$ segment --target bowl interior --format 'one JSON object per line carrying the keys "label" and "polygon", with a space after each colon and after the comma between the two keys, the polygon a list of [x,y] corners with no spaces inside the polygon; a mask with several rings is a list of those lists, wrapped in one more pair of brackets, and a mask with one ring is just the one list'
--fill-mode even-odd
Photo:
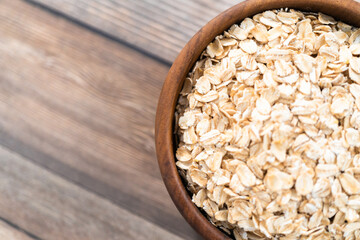
{"label": "bowl interior", "polygon": [[306,12],[322,12],[346,23],[359,27],[360,25],[360,3],[352,0],[333,1],[321,0],[302,1],[300,0],[249,0],[238,4],[222,13],[208,23],[196,33],[192,39],[188,42],[174,62],[165,81],[160,95],[156,117],[155,136],[157,156],[160,169],[164,182],[171,197],[180,212],[193,228],[197,231],[206,239],[229,239],[229,237],[212,225],[193,203],[184,185],[175,165],[175,158],[174,149],[176,149],[174,138],[174,113],[177,100],[185,78],[205,48],[217,35],[221,34],[233,24],[241,22],[244,18],[249,17],[267,10],[283,8],[291,8]]}

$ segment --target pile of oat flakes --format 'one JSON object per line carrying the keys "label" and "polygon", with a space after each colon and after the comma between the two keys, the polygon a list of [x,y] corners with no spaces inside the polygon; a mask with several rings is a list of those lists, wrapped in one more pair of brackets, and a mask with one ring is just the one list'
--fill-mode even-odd
{"label": "pile of oat flakes", "polygon": [[360,30],[322,14],[308,14],[288,9],[265,12],[243,20],[240,25],[233,25],[229,30],[209,44],[185,81],[176,110],[176,131],[179,137],[179,144],[176,154],[178,168],[188,184],[194,203],[206,212],[211,222],[238,239],[347,239],[360,239],[360,35]]}

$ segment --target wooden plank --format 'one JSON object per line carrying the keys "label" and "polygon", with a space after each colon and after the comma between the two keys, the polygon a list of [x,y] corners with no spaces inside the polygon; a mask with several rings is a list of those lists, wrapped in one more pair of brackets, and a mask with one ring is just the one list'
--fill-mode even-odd
{"label": "wooden plank", "polygon": [[169,68],[135,51],[93,33],[68,21],[19,0],[13,0],[0,5],[0,127],[0,143],[12,150],[91,191],[109,199],[123,208],[183,237],[194,238],[198,236],[187,224],[175,208],[166,191],[159,174],[154,149],[153,131],[156,105],[162,82]]}
{"label": "wooden plank", "polygon": [[140,49],[167,61],[172,62],[185,44],[202,26],[221,12],[241,1],[242,0],[178,0],[174,1],[168,0],[65,0],[61,1],[55,0],[29,0],[32,2],[36,2],[97,29],[109,35],[127,42]]}
{"label": "wooden plank", "polygon": [[3,221],[0,220],[0,239],[9,240],[36,240],[35,238],[31,237],[25,233],[20,230],[13,227],[7,223]]}
{"label": "wooden plank", "polygon": [[[137,239],[141,240],[154,239],[170,239],[181,240],[176,235],[172,234],[113,204],[107,200],[85,190],[65,180],[34,164],[20,156],[0,146],[0,179],[2,179],[0,185],[0,215],[10,221],[15,222],[22,228],[27,229],[42,239],[50,239],[57,240],[69,239],[76,240],[85,239],[89,240],[110,239]],[[30,238],[21,233],[15,232],[7,226],[0,222],[0,239],[5,239],[30,240]]]}

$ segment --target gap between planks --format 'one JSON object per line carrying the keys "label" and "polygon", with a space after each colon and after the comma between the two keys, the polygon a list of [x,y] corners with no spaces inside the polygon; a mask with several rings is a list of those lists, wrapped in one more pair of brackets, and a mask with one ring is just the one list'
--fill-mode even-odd
{"label": "gap between planks", "polygon": [[18,226],[0,217],[0,239],[9,240],[41,240],[40,238],[22,229]]}
{"label": "gap between planks", "polygon": [[38,2],[35,0],[24,0],[27,2],[50,13],[65,19],[84,28],[85,28],[94,33],[102,36],[108,39],[116,42],[121,44],[142,54],[158,62],[163,64],[168,67],[171,67],[172,64],[173,63],[161,57],[160,57],[156,54],[152,53],[152,51],[148,51],[145,49],[136,45],[129,43],[129,42],[106,31],[86,23],[76,18],[50,7],[45,4]]}

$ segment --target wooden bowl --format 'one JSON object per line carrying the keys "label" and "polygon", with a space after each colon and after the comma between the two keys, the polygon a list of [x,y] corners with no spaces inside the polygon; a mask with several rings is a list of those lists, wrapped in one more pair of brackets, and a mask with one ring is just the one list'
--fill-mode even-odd
{"label": "wooden bowl", "polygon": [[171,197],[179,211],[193,228],[206,239],[231,239],[227,235],[212,225],[193,203],[182,181],[175,164],[175,148],[173,139],[174,121],[174,112],[178,97],[185,78],[207,45],[218,35],[222,33],[235,23],[241,22],[244,18],[249,17],[266,10],[282,8],[291,8],[307,12],[322,12],[346,23],[356,26],[360,26],[360,3],[352,0],[248,0],[236,5],[220,14],[200,29],[182,50],[169,71],[161,92],[157,108],[155,132],[157,157],[163,180]]}

